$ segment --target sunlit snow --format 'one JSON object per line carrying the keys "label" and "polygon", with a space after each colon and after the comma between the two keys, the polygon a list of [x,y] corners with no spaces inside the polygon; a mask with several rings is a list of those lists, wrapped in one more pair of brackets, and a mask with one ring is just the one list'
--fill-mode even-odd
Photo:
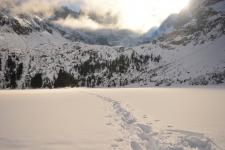
{"label": "sunlit snow", "polygon": [[224,128],[225,124],[225,93],[224,89],[167,89],[156,88],[154,89],[71,89],[49,90],[5,91],[0,91],[0,118],[1,122],[0,129],[0,149],[9,150],[22,150],[26,149],[33,150],[60,150],[64,149],[71,150],[81,150],[120,149],[133,150],[148,149],[152,150],[169,149],[178,149],[181,147],[186,150],[194,149],[201,150],[221,149],[225,147],[225,132]]}

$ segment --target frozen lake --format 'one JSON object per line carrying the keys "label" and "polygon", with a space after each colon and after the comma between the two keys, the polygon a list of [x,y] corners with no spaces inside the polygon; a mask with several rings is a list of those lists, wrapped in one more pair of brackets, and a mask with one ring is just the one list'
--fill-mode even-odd
{"label": "frozen lake", "polygon": [[220,149],[225,149],[225,89],[220,88],[210,89],[193,89],[183,88],[179,89],[173,88],[143,88],[139,89],[70,89],[48,90],[7,91],[0,91],[0,149],[9,150],[22,150],[26,149],[33,150],[59,150],[63,149],[70,150],[75,150],[126,149],[138,150],[145,149],[155,150],[164,149],[197,149],[201,150]]}
{"label": "frozen lake", "polygon": [[[120,101],[125,108],[135,111],[132,113],[138,115],[139,119],[143,115],[147,115],[149,118],[157,128],[163,128],[167,126],[177,129],[203,133],[212,139],[222,147],[225,149],[225,89],[176,89],[171,88],[165,89],[158,88],[154,89],[147,89],[126,89],[104,90],[99,90],[99,94],[109,97],[116,100]],[[156,120],[155,124],[153,120]]]}

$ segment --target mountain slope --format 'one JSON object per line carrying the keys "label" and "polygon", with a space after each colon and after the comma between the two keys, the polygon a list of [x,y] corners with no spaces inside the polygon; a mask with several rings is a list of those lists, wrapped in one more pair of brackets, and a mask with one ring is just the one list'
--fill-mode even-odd
{"label": "mountain slope", "polygon": [[217,84],[224,84],[225,80],[225,51],[224,47],[225,35],[225,13],[219,9],[217,5],[225,1],[216,1],[209,0],[207,4],[205,0],[203,5],[192,10],[184,10],[178,15],[174,29],[149,43],[134,47],[92,45],[79,42],[73,42],[65,38],[61,31],[49,22],[49,20],[42,19],[36,16],[30,16],[24,15],[12,16],[8,14],[4,14],[0,15],[0,88],[53,88],[69,86],[102,87],[129,86],[177,86]]}

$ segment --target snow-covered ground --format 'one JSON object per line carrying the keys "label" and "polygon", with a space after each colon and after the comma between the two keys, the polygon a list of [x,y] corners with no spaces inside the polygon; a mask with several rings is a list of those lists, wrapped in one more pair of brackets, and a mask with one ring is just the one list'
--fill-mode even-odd
{"label": "snow-covered ground", "polygon": [[141,89],[69,89],[47,90],[4,91],[0,91],[0,149],[9,150],[73,150],[104,150],[108,149],[135,150],[143,150],[147,149],[152,150],[193,150],[198,150],[225,149],[225,90],[220,88],[208,89],[188,89],[184,88],[180,89],[172,88],[143,88]]}
{"label": "snow-covered ground", "polygon": [[121,136],[120,132],[107,126],[106,111],[109,105],[95,97],[79,90],[55,90],[51,91],[47,90],[43,90],[39,91],[23,91],[8,92],[2,91],[0,95],[0,118],[1,122],[0,129],[0,149],[3,150],[66,150],[92,150],[109,149],[116,138]]}
{"label": "snow-covered ground", "polygon": [[105,96],[120,102],[125,109],[129,111],[143,122],[151,123],[151,127],[156,131],[163,132],[161,131],[171,130],[180,132],[182,130],[203,133],[209,138],[222,147],[225,148],[225,90],[217,88],[215,89],[182,88],[181,89],[175,88],[170,88],[166,89],[162,88],[155,88],[151,89],[148,88],[144,89],[126,89],[104,90],[97,90],[96,92],[101,95]]}

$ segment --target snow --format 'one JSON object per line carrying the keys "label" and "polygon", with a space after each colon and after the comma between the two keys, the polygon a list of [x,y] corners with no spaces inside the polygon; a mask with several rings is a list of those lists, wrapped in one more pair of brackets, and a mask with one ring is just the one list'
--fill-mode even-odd
{"label": "snow", "polygon": [[224,149],[225,145],[225,107],[225,93],[224,89],[199,89],[153,88],[140,89],[69,89],[47,90],[5,91],[0,91],[0,118],[1,122],[0,129],[0,149],[9,150],[21,150],[25,149],[34,150],[59,150],[64,149],[89,150],[110,149],[114,150],[118,149],[135,150],[170,150],[175,149],[192,150],[201,150]]}
{"label": "snow", "polygon": [[[172,63],[166,73],[167,78],[176,72],[180,72],[176,70],[182,70],[182,72],[182,77],[187,79],[191,77],[193,78],[202,74],[204,74],[208,72],[215,72],[215,66],[218,67],[217,70],[221,70],[223,69],[225,53],[223,52],[225,51],[224,46],[225,37],[224,36],[220,38],[219,38],[212,42],[207,43],[203,45],[199,45],[195,46],[190,45],[182,48],[181,49],[178,53],[176,58],[180,58],[174,63]],[[185,71],[183,71],[184,70],[186,70],[190,73],[187,75],[185,75]]]}
{"label": "snow", "polygon": [[225,114],[224,110],[225,102],[225,93],[224,89],[202,89],[192,88],[188,89],[184,88],[179,89],[175,88],[169,88],[164,89],[160,88],[133,89],[129,89],[99,90],[94,91],[104,96],[115,100],[120,102],[121,106],[133,114],[140,121],[149,123],[152,130],[157,132],[158,135],[164,132],[173,131],[169,136],[174,138],[176,138],[176,133],[183,133],[185,132],[192,135],[187,139],[191,138],[193,141],[195,137],[191,137],[200,133],[204,133],[207,137],[214,141],[220,148],[225,148]]}
{"label": "snow", "polygon": [[217,3],[210,7],[217,11],[219,11],[224,12],[225,10],[225,1],[223,0]]}
{"label": "snow", "polygon": [[[55,29],[52,30],[52,34],[44,30],[38,31],[35,30],[28,35],[17,35],[10,26],[5,25],[0,27],[0,48],[2,60],[2,69],[0,72],[0,88],[7,88],[4,75],[6,74],[5,63],[9,56],[14,52],[24,67],[22,78],[17,83],[17,88],[30,88],[24,85],[36,74],[41,72],[43,80],[48,80],[51,84],[52,88],[60,70],[61,69],[69,73],[76,79],[80,77],[88,78],[93,75],[95,79],[102,78],[103,82],[101,85],[94,85],[98,87],[107,87],[114,83],[117,87],[121,86],[120,81],[127,79],[129,87],[152,86],[184,86],[200,84],[202,85],[223,84],[225,83],[224,79],[225,53],[224,45],[225,37],[223,32],[224,28],[223,21],[225,15],[221,12],[217,14],[208,16],[201,16],[207,18],[202,20],[205,25],[202,30],[198,29],[198,24],[196,24],[199,20],[195,17],[179,28],[167,35],[163,39],[159,39],[154,42],[133,47],[109,46],[87,44],[80,42],[73,42],[66,39]],[[85,62],[96,67],[98,62],[102,64],[105,62],[107,64],[123,55],[129,58],[130,63],[125,73],[112,72],[112,77],[106,78],[106,74],[108,74],[109,68],[105,68],[91,72],[83,76],[75,66],[84,66]],[[131,56],[132,52],[147,58],[151,56],[156,57],[160,56],[160,61],[154,61],[149,59],[146,63],[135,64]],[[93,55],[97,62],[92,61],[88,62]],[[211,76],[220,77],[217,82]],[[26,83],[26,76],[29,77]],[[205,84],[201,81],[205,79]]]}
{"label": "snow", "polygon": [[26,149],[33,150],[60,150],[64,149],[69,150],[91,150],[110,149],[111,144],[117,143],[113,141],[121,135],[118,131],[106,125],[107,124],[107,120],[105,112],[109,106],[108,104],[91,95],[84,93],[80,90],[55,90],[51,91],[45,90],[39,91],[13,91],[9,92],[5,91],[1,91],[0,102],[1,103],[0,110],[0,118],[1,122],[0,129],[0,149],[9,150],[22,150]]}

